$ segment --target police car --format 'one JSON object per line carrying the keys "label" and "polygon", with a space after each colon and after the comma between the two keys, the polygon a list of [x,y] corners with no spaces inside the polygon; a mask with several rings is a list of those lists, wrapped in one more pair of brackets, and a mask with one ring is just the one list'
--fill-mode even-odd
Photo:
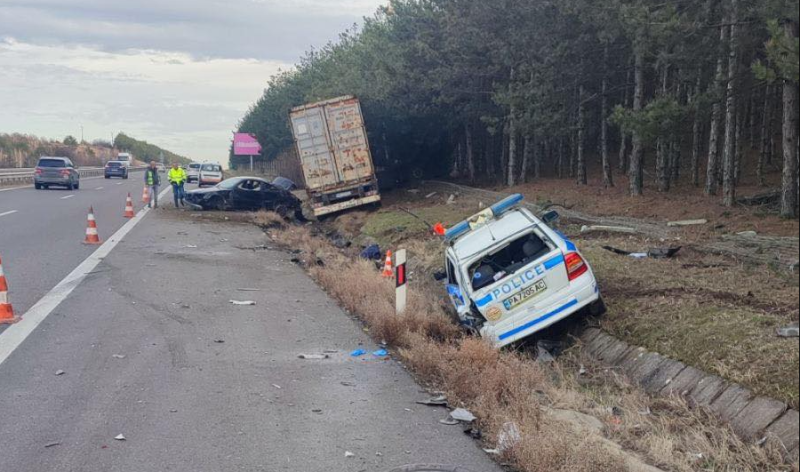
{"label": "police car", "polygon": [[522,206],[523,195],[514,195],[448,230],[445,236],[448,243],[446,254],[447,289],[462,324],[476,330],[500,348],[519,341],[587,308],[596,314],[604,313],[605,307],[592,269],[573,243],[560,233],[546,225],[558,218],[557,212],[550,212],[541,219]]}

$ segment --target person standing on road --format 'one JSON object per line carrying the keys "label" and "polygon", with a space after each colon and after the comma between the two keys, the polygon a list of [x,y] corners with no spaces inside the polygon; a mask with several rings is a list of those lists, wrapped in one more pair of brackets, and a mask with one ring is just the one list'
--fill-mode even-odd
{"label": "person standing on road", "polygon": [[150,166],[146,169],[144,177],[145,184],[150,194],[150,198],[148,204],[148,208],[158,208],[158,197],[160,185],[160,177],[157,166],[156,161],[151,161]]}
{"label": "person standing on road", "polygon": [[185,199],[185,193],[184,186],[187,179],[187,175],[184,169],[177,164],[173,164],[172,168],[169,172],[168,179],[173,188],[173,192],[175,207],[178,208],[180,202],[180,206],[185,206],[184,197]]}

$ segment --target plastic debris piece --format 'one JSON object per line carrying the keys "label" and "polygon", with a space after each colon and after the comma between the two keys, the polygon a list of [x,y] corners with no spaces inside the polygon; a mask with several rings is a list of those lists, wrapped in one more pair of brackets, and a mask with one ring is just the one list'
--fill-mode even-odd
{"label": "plastic debris piece", "polygon": [[60,370],[56,371],[55,375],[57,376],[61,376],[65,375],[66,372],[63,370]]}
{"label": "plastic debris piece", "polygon": [[371,354],[375,357],[383,358],[384,357],[388,357],[389,355],[388,351],[384,349],[380,349],[380,350],[375,351]]}
{"label": "plastic debris piece", "polygon": [[348,451],[347,451],[345,453],[345,458],[353,458],[357,456],[352,452]]}
{"label": "plastic debris piece", "polygon": [[113,358],[122,360],[123,359],[127,358],[126,357],[125,355],[116,354],[112,356]]}
{"label": "plastic debris piece", "polygon": [[442,395],[442,396],[435,397],[428,400],[420,401],[415,402],[421,405],[439,407],[439,406],[446,407],[448,406],[448,401],[446,397]]}
{"label": "plastic debris piece", "polygon": [[784,338],[795,338],[800,337],[800,327],[797,323],[790,326],[783,328],[779,328],[777,331],[778,336]]}
{"label": "plastic debris piece", "polygon": [[257,302],[253,301],[244,301],[230,300],[230,303],[236,306],[255,306]]}
{"label": "plastic debris piece", "polygon": [[120,441],[126,441],[126,437],[122,434],[120,434],[114,438],[115,440]]}
{"label": "plastic debris piece", "polygon": [[468,410],[460,408],[454,410],[450,413],[450,417],[454,420],[465,423],[472,423],[478,419]]}
{"label": "plastic debris piece", "polygon": [[459,421],[454,419],[450,416],[449,416],[445,419],[443,419],[439,421],[441,424],[449,426],[454,426],[459,424]]}
{"label": "plastic debris piece", "polygon": [[522,437],[518,426],[514,423],[509,422],[504,424],[498,436],[498,451],[502,453],[513,448],[521,441]]}
{"label": "plastic debris piece", "polygon": [[367,352],[366,351],[362,349],[357,349],[359,350],[356,350],[351,353],[351,357],[361,357],[367,354]]}
{"label": "plastic debris piece", "polygon": [[58,446],[62,445],[61,444],[61,442],[54,442],[46,444],[45,444],[44,448],[50,448]]}
{"label": "plastic debris piece", "polygon": [[301,354],[297,357],[300,359],[307,360],[323,360],[328,359],[331,357],[329,355],[307,354]]}

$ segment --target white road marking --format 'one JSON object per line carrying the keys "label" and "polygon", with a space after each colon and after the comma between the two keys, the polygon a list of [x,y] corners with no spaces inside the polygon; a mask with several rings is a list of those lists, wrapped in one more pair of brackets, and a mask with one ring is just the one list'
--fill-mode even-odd
{"label": "white road marking", "polygon": [[97,191],[102,190],[105,188],[103,187],[99,187],[94,190],[99,190]]}
{"label": "white road marking", "polygon": [[11,210],[13,211],[9,211],[2,213],[0,213],[0,217],[2,217],[10,215],[19,212],[16,210]]}
{"label": "white road marking", "polygon": [[[92,272],[103,259],[108,256],[117,245],[151,210],[145,207],[132,219],[123,226],[91,255],[22,316],[21,321],[11,326],[0,335],[0,366],[4,363],[8,358],[36,329],[82,282],[88,273]],[[158,197],[163,198],[171,189],[167,188]]]}
{"label": "white road marking", "polygon": [[22,186],[6,188],[0,189],[0,192],[4,192],[8,191],[17,190],[28,188],[33,188],[29,185],[25,186]]}
{"label": "white road marking", "polygon": [[62,200],[66,200],[74,197],[75,196],[74,194],[72,195],[65,196],[60,198]]}

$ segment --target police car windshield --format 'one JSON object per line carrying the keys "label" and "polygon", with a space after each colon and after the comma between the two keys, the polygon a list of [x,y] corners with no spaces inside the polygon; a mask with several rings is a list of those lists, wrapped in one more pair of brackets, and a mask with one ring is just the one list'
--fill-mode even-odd
{"label": "police car windshield", "polygon": [[513,275],[520,270],[548,254],[553,249],[533,232],[512,240],[481,259],[470,267],[469,273],[474,291],[480,290]]}

